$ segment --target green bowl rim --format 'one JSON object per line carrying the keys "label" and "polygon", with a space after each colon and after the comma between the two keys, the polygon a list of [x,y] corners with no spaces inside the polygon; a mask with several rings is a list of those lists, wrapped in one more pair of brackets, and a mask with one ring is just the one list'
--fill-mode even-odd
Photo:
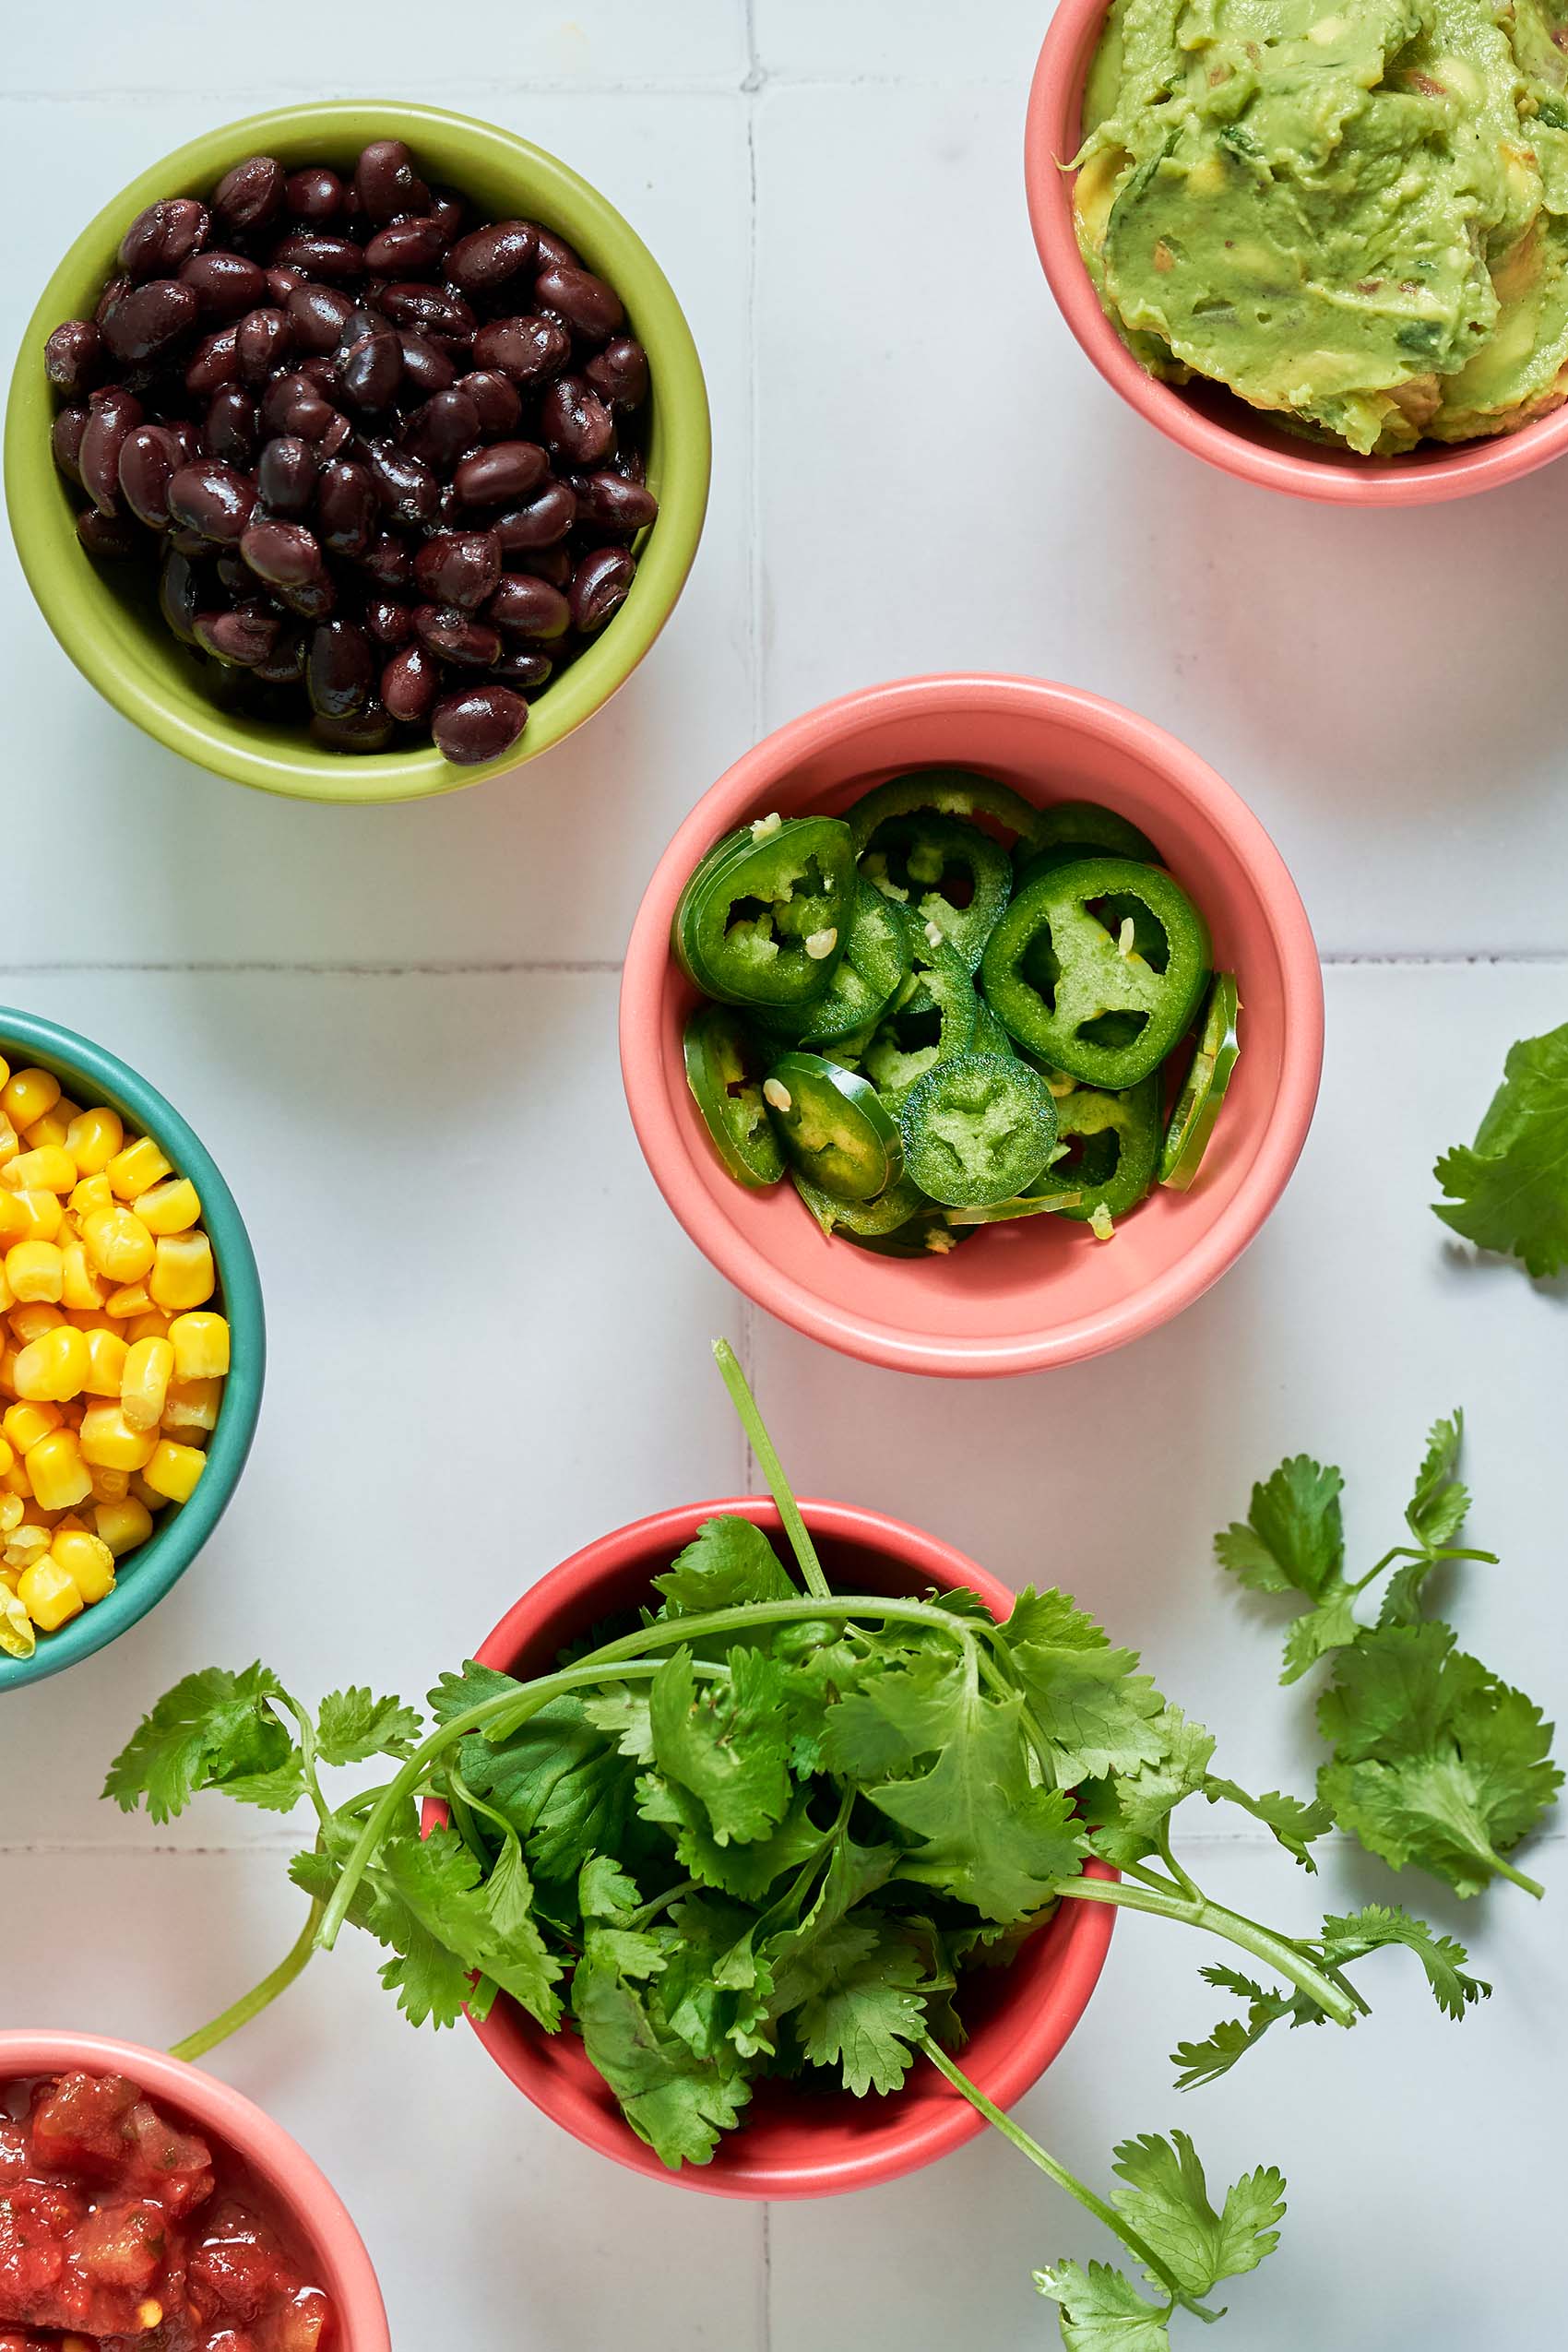
{"label": "green bowl rim", "polygon": [[[272,792],[337,804],[365,805],[437,795],[510,771],[548,751],[603,706],[641,662],[675,605],[694,561],[705,517],[711,466],[711,434],[705,381],[695,341],[673,290],[644,242],[611,202],[560,159],[495,125],[445,110],[398,101],[331,101],[282,107],[220,126],[173,151],[120,191],[73,243],[45,288],[23,335],[11,383],[5,431],[5,491],[19,561],[46,623],[75,666],[121,714],[168,748],[232,780]],[[392,131],[415,147],[438,136],[460,143],[519,182],[519,205],[586,249],[615,284],[650,358],[660,463],[654,480],[660,503],[626,601],[598,640],[532,703],[521,742],[494,763],[453,767],[434,748],[366,755],[325,753],[307,741],[263,752],[229,736],[218,708],[202,723],[170,707],[146,666],[92,628],[74,529],[62,533],[60,485],[45,447],[53,402],[42,362],[42,343],[76,303],[72,291],[87,269],[108,271],[125,223],[147,204],[190,185],[205,193],[241,155],[309,135],[347,147]]]}
{"label": "green bowl rim", "polygon": [[71,1097],[107,1103],[156,1139],[178,1170],[196,1182],[217,1265],[222,1307],[232,1325],[232,1362],[204,1473],[190,1502],[172,1511],[137,1551],[113,1593],[53,1634],[41,1636],[32,1658],[0,1657],[0,1692],[48,1678],[103,1648],[151,1610],[180,1578],[212,1533],[234,1491],[255,1437],[264,1384],[266,1348],[264,1307],[255,1260],[244,1222],[229,1186],[198,1135],[156,1088],[102,1045],[22,1009],[0,1004],[0,1055],[20,1046],[39,1063],[71,1080]]}

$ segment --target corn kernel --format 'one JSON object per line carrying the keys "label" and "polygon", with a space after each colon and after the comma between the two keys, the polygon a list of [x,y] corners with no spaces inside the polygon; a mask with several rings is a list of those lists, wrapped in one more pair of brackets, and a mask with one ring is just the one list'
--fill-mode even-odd
{"label": "corn kernel", "polygon": [[62,1090],[58,1080],[52,1074],[37,1068],[30,1067],[15,1071],[0,1092],[0,1106],[17,1127],[22,1131],[50,1111],[60,1099]]}
{"label": "corn kernel", "polygon": [[129,1492],[129,1473],[123,1469],[113,1469],[102,1466],[91,1465],[91,1503],[98,1504],[123,1501]]}
{"label": "corn kernel", "polygon": [[125,1420],[133,1429],[145,1430],[155,1428],[161,1419],[173,1366],[173,1350],[166,1338],[149,1337],[136,1342],[128,1350],[121,1388],[121,1405]]}
{"label": "corn kernel", "polygon": [[137,1314],[125,1324],[124,1336],[130,1344],[150,1337],[168,1338],[171,1318],[160,1310],[149,1309]]}
{"label": "corn kernel", "polygon": [[172,1171],[171,1164],[151,1136],[142,1135],[111,1158],[105,1170],[113,1192],[117,1199],[127,1203],[146,1192]]}
{"label": "corn kernel", "polygon": [[57,1528],[51,1542],[50,1556],[75,1584],[84,1603],[90,1606],[105,1598],[115,1584],[114,1555],[100,1536],[82,1529],[64,1530]]}
{"label": "corn kernel", "polygon": [[119,1500],[101,1503],[93,1515],[98,1536],[116,1558],[137,1547],[151,1536],[154,1517],[145,1503],[128,1495]]}
{"label": "corn kernel", "polygon": [[201,1215],[201,1199],[188,1179],[172,1176],[137,1197],[133,1208],[148,1229],[156,1236],[183,1233],[196,1224]]}
{"label": "corn kernel", "polygon": [[4,1195],[11,1213],[9,1219],[18,1239],[53,1241],[61,1230],[64,1221],[64,1213],[59,1196],[39,1187],[20,1187]]}
{"label": "corn kernel", "polygon": [[89,1262],[84,1244],[77,1237],[60,1241],[63,1270],[62,1302],[69,1312],[89,1315],[101,1313],[108,1293],[108,1286]]}
{"label": "corn kernel", "polygon": [[0,1170],[0,1182],[14,1189],[37,1188],[58,1195],[71,1193],[77,1182],[78,1172],[75,1163],[65,1150],[56,1146],[21,1151]]}
{"label": "corn kernel", "polygon": [[7,1497],[19,1497],[24,1503],[31,1501],[31,1486],[26,1471],[25,1458],[15,1461],[11,1469],[0,1476],[0,1488]]}
{"label": "corn kernel", "polygon": [[[4,1257],[0,1254],[0,1312],[5,1312],[15,1303],[15,1297],[5,1271]],[[0,1252],[4,1251],[5,1243],[0,1241]]]}
{"label": "corn kernel", "polygon": [[90,1492],[90,1475],[77,1431],[62,1428],[53,1431],[28,1450],[25,1461],[36,1500],[46,1510],[65,1510],[89,1499]]}
{"label": "corn kernel", "polygon": [[0,1536],[9,1537],[16,1527],[21,1524],[25,1515],[25,1505],[21,1498],[6,1493],[0,1493]]}
{"label": "corn kernel", "polygon": [[80,1613],[85,1602],[72,1577],[47,1554],[42,1560],[23,1572],[18,1581],[18,1597],[35,1625],[49,1633]]}
{"label": "corn kernel", "polygon": [[50,1539],[50,1530],[35,1520],[24,1518],[8,1536],[5,1556],[6,1564],[19,1571],[47,1554]]}
{"label": "corn kernel", "polygon": [[149,1311],[151,1304],[150,1295],[144,1282],[136,1282],[123,1287],[112,1292],[104,1304],[104,1313],[114,1321],[129,1321]]}
{"label": "corn kernel", "polygon": [[[0,1476],[12,1467],[16,1457],[14,1449],[6,1437],[0,1436]],[[4,1521],[0,1519],[0,1526],[4,1526]]]}
{"label": "corn kernel", "polygon": [[166,1439],[160,1443],[143,1475],[145,1485],[160,1496],[183,1503],[189,1500],[206,1467],[206,1455],[193,1446]]}
{"label": "corn kernel", "polygon": [[[33,1656],[36,1646],[36,1638],[31,1621],[7,1577],[0,1573],[0,1652],[18,1659]],[[64,2347],[71,2346],[73,2339],[65,2338],[61,2340]],[[86,2339],[76,2339],[76,2343],[85,2343]]]}
{"label": "corn kernel", "polygon": [[62,1252],[53,1241],[34,1239],[16,1241],[6,1253],[5,1263],[7,1282],[18,1301],[37,1301],[58,1302],[64,1292],[64,1263]]}
{"label": "corn kernel", "polygon": [[8,1312],[6,1319],[7,1327],[18,1347],[24,1348],[48,1332],[65,1324],[67,1319],[59,1307],[50,1302],[21,1302]]}
{"label": "corn kernel", "polygon": [[189,1381],[171,1380],[160,1424],[166,1431],[196,1431],[211,1432],[217,1426],[223,1384],[217,1378]]}
{"label": "corn kernel", "polygon": [[120,1206],[93,1212],[82,1222],[81,1236],[92,1265],[101,1275],[119,1285],[137,1284],[148,1275],[154,1264],[155,1246],[152,1235],[129,1208]]}
{"label": "corn kernel", "polygon": [[4,1111],[0,1110],[0,1169],[18,1153],[22,1146],[14,1124]]}
{"label": "corn kernel", "polygon": [[101,1172],[79,1182],[68,1197],[67,1208],[79,1221],[97,1210],[113,1207],[113,1196],[106,1175]]}
{"label": "corn kernel", "polygon": [[119,1403],[107,1401],[91,1403],[83,1415],[79,1435],[80,1453],[86,1465],[138,1472],[150,1462],[158,1443],[156,1431],[136,1430],[125,1420]]}
{"label": "corn kernel", "polygon": [[81,1177],[100,1175],[124,1146],[124,1125],[118,1114],[104,1105],[83,1110],[69,1124],[65,1146],[76,1162]]}
{"label": "corn kernel", "polygon": [[26,1402],[17,1404],[8,1408],[0,1420],[0,1427],[13,1448],[24,1456],[42,1438],[63,1425],[63,1416],[52,1402]]}
{"label": "corn kernel", "polygon": [[68,1132],[70,1116],[75,1116],[80,1106],[68,1102],[63,1096],[53,1108],[22,1130],[24,1140],[31,1149],[63,1147]]}
{"label": "corn kernel", "polygon": [[155,1244],[155,1262],[148,1285],[153,1302],[172,1313],[202,1306],[212,1296],[217,1284],[210,1241],[204,1231],[198,1230],[159,1238]]}
{"label": "corn kernel", "polygon": [[180,1381],[201,1380],[226,1375],[230,1370],[231,1336],[228,1321],[217,1313],[197,1311],[180,1315],[172,1322],[168,1335],[174,1352],[175,1371]]}
{"label": "corn kernel", "polygon": [[81,1332],[65,1324],[46,1332],[23,1348],[17,1360],[16,1382],[18,1397],[28,1401],[61,1402],[77,1396],[84,1387],[89,1368],[89,1352],[87,1338]]}
{"label": "corn kernel", "polygon": [[127,1341],[111,1329],[101,1326],[84,1335],[89,1351],[89,1371],[83,1384],[83,1392],[89,1396],[119,1400],[128,1350]]}

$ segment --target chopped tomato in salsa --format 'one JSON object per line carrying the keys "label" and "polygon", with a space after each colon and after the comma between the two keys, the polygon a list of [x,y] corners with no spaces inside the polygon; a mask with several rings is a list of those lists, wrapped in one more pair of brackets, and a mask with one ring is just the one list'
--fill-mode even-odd
{"label": "chopped tomato in salsa", "polygon": [[303,2276],[267,2219],[235,2194],[218,2194],[211,2155],[205,2142],[166,2117],[125,2077],[75,2073],[36,2084],[26,2117],[9,2113],[0,2095],[0,2352],[332,2352],[339,2340],[330,2300]]}

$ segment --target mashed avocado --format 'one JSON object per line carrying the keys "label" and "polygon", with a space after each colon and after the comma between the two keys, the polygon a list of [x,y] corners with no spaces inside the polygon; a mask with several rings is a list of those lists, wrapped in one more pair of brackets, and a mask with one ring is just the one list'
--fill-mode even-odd
{"label": "mashed avocado", "polygon": [[1448,442],[1510,430],[1568,398],[1568,0],[1515,0],[1494,10],[1482,0],[1115,0],[1089,78],[1075,201],[1080,245],[1107,310],[1144,363],[1169,380],[1211,377],[1297,429],[1368,452],[1403,451],[1425,435]]}

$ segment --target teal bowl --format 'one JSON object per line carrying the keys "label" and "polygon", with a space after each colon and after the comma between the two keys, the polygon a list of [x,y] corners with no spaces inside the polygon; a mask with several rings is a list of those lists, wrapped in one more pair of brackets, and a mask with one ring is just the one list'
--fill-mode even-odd
{"label": "teal bowl", "polygon": [[102,1046],[25,1011],[0,1004],[0,1054],[16,1066],[39,1066],[57,1075],[67,1097],[85,1105],[106,1104],[157,1142],[177,1171],[196,1183],[214,1255],[219,1286],[212,1304],[228,1317],[232,1333],[232,1365],[204,1472],[189,1503],[160,1513],[148,1541],[124,1556],[114,1591],[52,1634],[40,1634],[34,1655],[24,1660],[0,1656],[0,1692],[47,1678],[100,1651],[148,1613],[172,1587],[212,1534],[240,1479],[258,1420],[265,1372],[265,1320],[255,1260],[241,1213],[221,1173],[193,1129],[155,1087]]}

